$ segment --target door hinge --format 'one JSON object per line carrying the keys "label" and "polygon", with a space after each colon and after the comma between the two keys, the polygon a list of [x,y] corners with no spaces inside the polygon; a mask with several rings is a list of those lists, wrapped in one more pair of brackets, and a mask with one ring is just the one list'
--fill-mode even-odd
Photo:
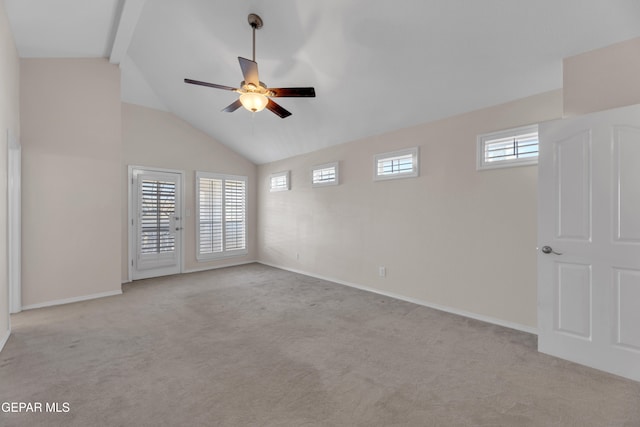
{"label": "door hinge", "polygon": [[134,263],[132,258],[131,263],[132,268],[134,264]]}

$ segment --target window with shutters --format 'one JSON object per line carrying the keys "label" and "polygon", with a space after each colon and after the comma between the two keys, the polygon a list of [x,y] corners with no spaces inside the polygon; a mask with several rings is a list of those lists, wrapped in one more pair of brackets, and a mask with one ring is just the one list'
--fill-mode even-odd
{"label": "window with shutters", "polygon": [[395,179],[399,178],[418,177],[418,147],[408,149],[392,152],[379,154],[374,157],[374,180],[380,180]]}
{"label": "window with shutters", "polygon": [[203,172],[196,172],[197,233],[197,260],[204,261],[223,257],[247,254],[247,228],[246,224],[247,190],[247,177],[216,174]]}
{"label": "window with shutters", "polygon": [[316,187],[332,185],[336,185],[339,183],[339,179],[338,162],[330,163],[316,166],[312,168],[312,186]]}
{"label": "window with shutters", "polygon": [[538,125],[532,125],[523,127],[479,135],[477,138],[477,170],[538,164]]}
{"label": "window with shutters", "polygon": [[141,181],[140,196],[140,241],[139,245],[141,254],[158,254],[168,252],[173,252],[175,249],[175,236],[171,229],[172,225],[172,218],[175,214],[176,192],[176,183],[168,181],[145,179]]}
{"label": "window with shutters", "polygon": [[270,175],[270,191],[273,192],[282,191],[286,191],[290,190],[290,171],[284,171],[282,172],[274,173]]}

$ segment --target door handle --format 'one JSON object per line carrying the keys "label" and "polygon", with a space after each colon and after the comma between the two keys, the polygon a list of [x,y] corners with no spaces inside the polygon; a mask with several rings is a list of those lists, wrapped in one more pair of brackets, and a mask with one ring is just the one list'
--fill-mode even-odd
{"label": "door handle", "polygon": [[175,230],[178,231],[182,230],[184,228],[182,227],[176,227]]}
{"label": "door handle", "polygon": [[543,246],[541,249],[541,251],[545,254],[550,254],[561,255],[563,254],[555,251],[554,251],[552,247],[548,246]]}

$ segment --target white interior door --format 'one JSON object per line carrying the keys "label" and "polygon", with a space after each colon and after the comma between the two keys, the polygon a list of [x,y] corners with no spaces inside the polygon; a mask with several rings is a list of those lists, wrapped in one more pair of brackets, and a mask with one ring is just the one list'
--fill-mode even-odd
{"label": "white interior door", "polygon": [[132,168],[132,202],[133,208],[132,217],[130,222],[133,236],[132,280],[181,273],[182,223],[182,203],[181,196],[182,178],[181,173]]}
{"label": "white interior door", "polygon": [[539,129],[540,145],[539,166],[538,293],[539,351],[640,381],[640,106],[631,106],[542,124]]}

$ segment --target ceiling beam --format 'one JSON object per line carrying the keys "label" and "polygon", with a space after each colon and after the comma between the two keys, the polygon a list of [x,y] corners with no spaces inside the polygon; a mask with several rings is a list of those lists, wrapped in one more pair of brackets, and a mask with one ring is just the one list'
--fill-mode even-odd
{"label": "ceiling beam", "polygon": [[125,0],[120,18],[116,35],[113,44],[110,57],[110,62],[114,64],[119,64],[122,60],[127,52],[129,46],[131,42],[136,26],[146,0]]}

